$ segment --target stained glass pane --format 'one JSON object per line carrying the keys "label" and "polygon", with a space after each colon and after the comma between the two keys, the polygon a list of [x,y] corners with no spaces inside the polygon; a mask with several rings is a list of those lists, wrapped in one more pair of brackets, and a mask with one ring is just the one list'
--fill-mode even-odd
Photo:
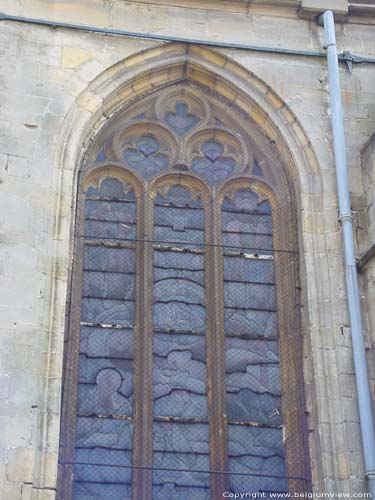
{"label": "stained glass pane", "polygon": [[135,277],[135,250],[130,241],[135,238],[136,222],[136,204],[133,191],[124,192],[124,186],[116,179],[108,178],[103,181],[98,189],[90,188],[87,193],[85,205],[85,242],[83,250],[83,264],[79,366],[77,395],[74,479],[74,499],[85,500],[92,498],[104,500],[113,499],[130,500],[131,496],[133,433],[133,397],[134,337]]}
{"label": "stained glass pane", "polygon": [[227,178],[235,171],[236,165],[236,161],[231,157],[225,155],[225,149],[222,143],[215,140],[208,140],[203,143],[201,147],[201,155],[194,158],[192,162],[192,168],[193,172],[201,176],[210,183],[213,184],[219,183]]}
{"label": "stained glass pane", "polygon": [[222,228],[224,247],[224,305],[225,327],[226,381],[228,428],[228,453],[231,491],[270,492],[286,491],[284,451],[282,437],[282,420],[279,351],[276,315],[277,311],[272,240],[272,227],[271,210],[268,202],[258,203],[257,195],[249,190],[241,189],[225,199],[222,208]]}
{"label": "stained glass pane", "polygon": [[209,474],[203,471],[209,471],[209,432],[207,402],[207,386],[205,332],[204,257],[204,212],[201,200],[194,200],[189,190],[181,186],[173,186],[164,194],[156,197],[154,208],[154,334],[154,445],[153,499],[165,498],[182,500],[199,499],[209,499]]}
{"label": "stained glass pane", "polygon": [[169,163],[168,156],[160,151],[160,147],[156,137],[149,135],[144,135],[138,139],[134,145],[129,145],[125,150],[123,154],[124,158],[129,165],[133,168],[142,176],[148,178],[166,169]]}
{"label": "stained glass pane", "polygon": [[178,101],[175,105],[175,111],[167,113],[165,118],[167,123],[171,127],[180,135],[184,134],[190,130],[199,122],[199,118],[190,113],[188,106],[185,101]]}

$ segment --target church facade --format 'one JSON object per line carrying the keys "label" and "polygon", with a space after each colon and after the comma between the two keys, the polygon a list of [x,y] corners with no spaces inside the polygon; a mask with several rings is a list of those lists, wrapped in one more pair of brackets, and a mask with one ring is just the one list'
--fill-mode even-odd
{"label": "church facade", "polygon": [[375,7],[371,1],[313,0],[226,1],[222,0],[86,1],[0,0],[1,104],[0,166],[1,214],[1,382],[0,497],[5,500],[172,499],[195,500],[229,498],[241,493],[252,499],[292,493],[300,497],[326,493],[366,499],[370,474],[364,464],[340,225],[324,31],[316,19],[328,7],[335,15],[350,194],[370,390],[374,407],[375,277]]}

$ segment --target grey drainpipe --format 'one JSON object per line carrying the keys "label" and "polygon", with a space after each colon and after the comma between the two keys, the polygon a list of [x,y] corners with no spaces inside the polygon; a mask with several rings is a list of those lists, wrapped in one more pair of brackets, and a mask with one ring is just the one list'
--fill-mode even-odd
{"label": "grey drainpipe", "polygon": [[326,11],[319,20],[324,25],[327,57],[332,123],[339,204],[339,219],[341,223],[345,262],[345,269],[349,314],[357,391],[364,459],[369,489],[371,497],[375,500],[375,442],[374,425],[372,413],[370,391],[366,361],[360,301],[353,235],[353,229],[347,171],[341,95],[334,19],[332,11]]}

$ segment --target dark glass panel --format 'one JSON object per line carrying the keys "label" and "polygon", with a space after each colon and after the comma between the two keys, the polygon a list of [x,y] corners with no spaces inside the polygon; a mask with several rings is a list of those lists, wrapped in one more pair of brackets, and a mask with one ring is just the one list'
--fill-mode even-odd
{"label": "dark glass panel", "polygon": [[192,162],[192,168],[193,172],[201,176],[212,184],[220,182],[227,178],[235,171],[236,163],[234,159],[224,155],[224,146],[216,140],[208,140],[201,145],[201,156],[194,158]]}
{"label": "dark glass panel", "polygon": [[137,140],[134,147],[128,147],[124,152],[124,158],[130,166],[134,168],[141,176],[148,178],[166,169],[169,163],[168,156],[165,154],[160,152],[160,146],[156,138],[148,135],[144,135]]}
{"label": "dark glass panel", "polygon": [[123,200],[135,201],[135,195],[133,191],[124,192],[124,186],[122,182],[114,178],[108,177],[101,182],[99,189],[95,189],[94,187],[90,187],[87,191],[86,196],[91,197],[116,198],[119,198]]}
{"label": "dark glass panel", "polygon": [[98,154],[95,160],[95,163],[98,163],[106,161],[106,157],[105,152],[103,147]]}
{"label": "dark glass panel", "polygon": [[224,199],[222,206],[223,211],[244,212],[242,211],[258,214],[271,214],[272,212],[270,204],[268,200],[259,203],[258,199],[258,195],[254,192],[248,189],[243,188],[237,190],[235,194],[235,199],[231,196]]}
{"label": "dark glass panel", "polygon": [[81,327],[80,342],[80,352],[92,358],[102,357],[109,358],[130,359],[134,359],[133,334],[133,329],[115,328],[107,328]]}
{"label": "dark glass panel", "polygon": [[266,284],[242,283],[227,281],[225,285],[225,302],[228,308],[241,309],[246,310],[250,303],[253,309],[266,310],[275,310],[276,304],[275,290],[273,285]]}
{"label": "dark glass panel", "polygon": [[225,316],[224,320],[225,324],[225,331],[227,335],[237,336],[246,338],[267,337],[273,337],[277,336],[276,312],[274,312],[255,310],[250,309],[251,305],[249,305],[247,310],[242,310],[226,307],[224,312]]}
{"label": "dark glass panel", "polygon": [[154,414],[160,416],[189,417],[197,417],[202,418],[207,417],[206,384],[206,369],[204,355],[204,351],[194,356],[194,346],[196,353],[197,348],[203,344],[198,336],[183,335],[184,339],[179,339],[180,334],[172,335],[163,335],[155,333],[154,338],[155,345],[154,350]]}
{"label": "dark glass panel", "polygon": [[[75,482],[74,487],[74,500],[108,500],[112,499],[121,500],[131,500],[131,489],[129,484],[114,484],[110,482],[106,483],[97,483],[96,481],[90,482],[85,481],[83,482]],[[95,476],[95,474],[90,473],[90,477]]]}
{"label": "dark glass panel", "polygon": [[[99,462],[100,448],[107,450],[117,450],[125,452],[132,450],[133,444],[133,424],[126,420],[107,419],[95,417],[78,417],[76,431],[76,446],[77,450],[82,448],[93,449],[98,449],[98,453],[95,457],[95,463]],[[106,459],[103,456],[102,460]]]}
{"label": "dark glass panel", "polygon": [[236,473],[230,475],[230,489],[234,492],[242,491],[259,492],[280,492],[287,491],[287,487],[285,477],[285,465],[282,435],[282,429],[275,429],[255,428],[238,425],[228,425],[229,465],[230,471]]}
{"label": "dark glass panel", "polygon": [[224,244],[236,246],[244,249],[248,246],[256,249],[269,248],[268,256],[251,257],[245,252],[233,255],[224,247],[224,297],[227,405],[228,427],[228,447],[231,491],[236,492],[240,491],[263,492],[286,491],[284,455],[282,436],[282,424],[279,349],[277,334],[276,297],[274,267],[272,252],[272,223],[270,206],[267,200],[259,204],[257,195],[249,190],[241,189],[225,200],[222,206],[222,224]]}
{"label": "dark glass panel", "polygon": [[89,417],[77,417],[74,475],[74,499],[86,500],[88,498],[97,498],[101,500],[108,500],[117,499],[130,500],[131,496],[132,462],[133,425],[127,421]]}
{"label": "dark glass panel", "polygon": [[113,273],[105,272],[91,272],[87,271],[84,273],[83,286],[83,297],[89,297],[104,298],[117,299],[134,300],[134,274]]}
{"label": "dark glass panel", "polygon": [[240,282],[274,284],[275,280],[274,263],[272,259],[264,260],[253,258],[239,257],[226,255],[224,262],[224,272],[226,277],[233,282],[239,281]]}
{"label": "dark glass panel", "polygon": [[135,254],[133,250],[127,249],[113,248],[97,245],[85,245],[84,249],[83,266],[85,270],[100,271],[106,272],[133,273],[135,272]]}
{"label": "dark glass panel", "polygon": [[182,135],[193,128],[199,121],[199,118],[190,113],[187,104],[183,101],[178,101],[175,105],[175,112],[170,112],[166,114],[165,119],[168,124],[179,134]]}
{"label": "dark glass panel", "polygon": [[134,309],[134,302],[132,301],[89,298],[83,298],[81,306],[81,321],[98,324],[114,325],[118,324],[123,325],[133,325]]}
{"label": "dark glass panel", "polygon": [[[83,256],[80,349],[77,400],[77,423],[75,439],[74,499],[96,498],[106,500],[112,498],[130,500],[131,492],[133,433],[132,428],[133,394],[134,336],[133,330],[135,299],[135,249],[107,247],[107,241],[91,245],[85,242]],[[134,194],[131,190],[125,194],[123,184],[117,180],[107,178],[101,184],[99,190],[89,189],[85,206],[85,221],[86,235],[98,238],[135,236],[136,207]]]}
{"label": "dark glass panel", "polygon": [[[202,202],[198,199],[193,199],[191,192],[183,186],[173,186],[163,195],[159,194],[155,200],[154,213],[154,236],[156,247],[154,251],[154,369],[154,467],[167,470],[153,470],[153,498],[176,498],[180,500],[209,499],[209,474],[196,471],[209,469],[209,428],[208,423],[205,336],[204,255],[194,253],[195,248],[190,242],[197,242],[203,249],[205,223]],[[166,247],[163,251],[159,249],[160,242]],[[158,421],[162,418],[169,419],[169,423]],[[169,240],[180,242],[171,244]]]}
{"label": "dark glass panel", "polygon": [[210,500],[209,490],[210,478],[208,473],[209,467],[209,457],[208,424],[183,424],[155,422],[153,442],[154,452],[154,467],[161,470],[154,470],[153,475],[154,491],[153,498],[163,498],[159,495],[169,492],[168,498],[184,500],[199,499]]}
{"label": "dark glass panel", "polygon": [[254,159],[253,170],[253,175],[258,176],[263,176],[263,173],[257,161],[255,160]]}

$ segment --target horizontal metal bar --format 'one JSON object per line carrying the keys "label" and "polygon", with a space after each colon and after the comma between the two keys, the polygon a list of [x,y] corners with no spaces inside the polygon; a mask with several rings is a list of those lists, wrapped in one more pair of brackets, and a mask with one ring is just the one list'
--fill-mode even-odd
{"label": "horizontal metal bar", "polygon": [[229,251],[225,251],[224,249],[223,255],[230,258],[233,257],[239,257],[252,260],[274,260],[274,256],[270,254],[262,255],[264,254],[251,253],[241,252]]}
{"label": "horizontal metal bar", "polygon": [[180,304],[188,306],[198,306],[204,308],[205,306],[205,304],[204,303],[196,302],[189,302],[182,300],[176,299],[172,299],[170,300],[154,300],[154,305],[157,304]]}
{"label": "horizontal metal bar", "polygon": [[78,462],[68,461],[60,461],[59,464],[62,465],[77,465],[96,466],[116,468],[126,468],[148,470],[156,471],[197,473],[214,474],[234,475],[241,476],[261,477],[268,478],[288,479],[295,480],[306,481],[310,481],[310,479],[306,477],[290,476],[284,476],[269,474],[250,473],[229,471],[205,470],[190,469],[170,468],[151,467],[145,466],[126,465],[122,465],[95,463]]}
{"label": "horizontal metal bar", "polygon": [[[153,417],[154,422],[164,423],[189,424],[208,424],[210,423],[208,418],[194,417],[165,416],[157,415]],[[113,420],[124,420],[133,421],[133,417],[126,414],[105,414],[83,413],[77,413],[77,417],[82,418],[93,418]],[[254,421],[236,421],[228,420],[228,425],[240,426],[257,428],[268,429],[282,429],[282,424],[272,425]],[[81,385],[95,385],[95,383],[87,383]],[[111,359],[120,359],[118,358],[108,358]]]}
{"label": "horizontal metal bar", "polygon": [[[155,242],[154,244],[153,242],[153,247],[154,251],[161,252],[167,252],[188,253],[200,255],[204,255],[205,254],[205,250],[201,249],[195,249],[189,248],[182,246],[181,247],[171,246],[170,243],[175,244],[181,244],[182,245],[187,243],[175,242]],[[199,246],[204,246],[203,244],[199,244]],[[195,244],[191,244],[189,245],[193,245]]]}
{"label": "horizontal metal bar", "polygon": [[[96,356],[80,350],[79,355],[80,357],[85,359],[89,361],[90,360],[102,360],[114,362],[118,361],[123,362],[128,362],[133,363],[134,361],[134,357],[121,357],[112,355],[108,356],[104,354],[100,356]],[[96,386],[98,382],[94,381],[94,382],[79,381],[78,384],[82,386]],[[105,418],[101,415],[97,415],[101,418]],[[132,339],[133,336],[129,337]],[[84,415],[78,415],[81,416],[86,416]]]}
{"label": "horizontal metal bar", "polygon": [[199,337],[199,336],[204,337],[206,332],[202,331],[191,330],[185,329],[186,330],[180,329],[169,329],[157,328],[153,328],[154,335],[155,334],[178,335],[191,335]]}
{"label": "horizontal metal bar", "polygon": [[242,284],[257,285],[274,286],[277,284],[274,282],[269,282],[249,280],[240,280],[228,279],[224,279],[224,283]]}
{"label": "horizontal metal bar", "polygon": [[123,329],[130,330],[134,328],[134,326],[130,324],[109,324],[105,323],[85,322],[81,321],[79,326],[88,327],[100,328],[109,329]]}
{"label": "horizontal metal bar", "polygon": [[186,268],[171,266],[163,266],[157,265],[154,263],[153,267],[158,270],[183,272],[196,273],[202,273],[206,270],[203,268],[196,268],[192,269],[190,268]]}
{"label": "horizontal metal bar", "polygon": [[224,305],[224,308],[238,311],[250,311],[263,312],[267,312],[276,313],[277,311],[277,309],[268,308],[264,308],[246,307],[239,307]]}
{"label": "horizontal metal bar", "polygon": [[[108,274],[123,275],[135,276],[135,272],[125,271],[111,271],[100,269],[93,269],[83,268],[83,272],[89,273],[93,272],[100,273],[108,275]],[[171,268],[165,268],[169,270]]]}
{"label": "horizontal metal bar", "polygon": [[259,335],[249,334],[244,335],[232,333],[224,333],[225,337],[225,338],[232,339],[242,340],[246,341],[250,340],[250,341],[271,342],[279,342],[279,337],[274,335],[272,337],[271,335],[266,337],[262,334]]}
{"label": "horizontal metal bar", "polygon": [[[89,25],[70,23],[18,16],[9,15],[5,13],[0,12],[0,21],[5,21],[16,22],[44,26],[52,28],[61,28],[102,34],[110,36],[118,36],[131,37],[169,42],[175,42],[209,46],[220,48],[227,48],[267,53],[273,53],[294,56],[325,58],[326,52],[309,51],[276,47],[260,46],[235,42],[227,42],[163,35],[148,33],[137,32],[108,28],[102,28]],[[349,52],[344,52],[338,55],[338,59],[343,62],[375,64],[375,59],[353,55]]]}
{"label": "horizontal metal bar", "polygon": [[[165,241],[151,239],[137,238],[119,238],[103,237],[84,235],[77,235],[77,236],[86,240],[86,244],[89,240],[94,240],[99,242],[104,241],[112,241],[113,243],[120,242],[136,242],[151,243],[155,245],[175,245],[205,247],[218,247],[226,249],[225,251],[230,252],[238,250],[253,250],[254,254],[248,254],[244,252],[239,252],[244,254],[245,257],[249,256],[260,257],[258,252],[287,253],[297,254],[296,250],[279,249],[269,248],[262,248],[232,245],[228,244],[197,243],[186,241],[165,240]],[[193,252],[197,251],[186,247],[182,248],[178,250],[182,252],[185,248],[187,252]],[[271,254],[269,258],[272,258]]]}
{"label": "horizontal metal bar", "polygon": [[165,203],[155,202],[153,207],[167,208],[186,209],[192,210],[196,210],[203,211],[204,207],[191,206],[187,204],[166,203]]}
{"label": "horizontal metal bar", "polygon": [[135,299],[131,299],[114,297],[103,297],[95,295],[82,295],[82,299],[91,299],[98,300],[115,301],[123,303],[121,304],[131,303],[135,303]]}
{"label": "horizontal metal bar", "polygon": [[77,237],[84,238],[84,244],[90,246],[95,246],[107,248],[119,248],[131,251],[136,251],[136,246],[132,242],[135,240],[118,240],[120,239],[115,240],[110,238],[106,238],[88,237],[86,240],[85,237],[81,235]]}
{"label": "horizontal metal bar", "polygon": [[[110,220],[92,217],[85,217],[85,223],[86,221],[95,222],[99,222],[111,224],[119,224],[125,227],[131,226],[135,226],[137,225],[136,221],[128,221],[114,220]],[[115,212],[107,212],[112,214]]]}
{"label": "horizontal metal bar", "polygon": [[135,200],[131,200],[119,197],[114,196],[94,195],[86,195],[85,197],[85,201],[109,202],[118,203],[125,203],[127,204],[136,205],[137,201]]}

